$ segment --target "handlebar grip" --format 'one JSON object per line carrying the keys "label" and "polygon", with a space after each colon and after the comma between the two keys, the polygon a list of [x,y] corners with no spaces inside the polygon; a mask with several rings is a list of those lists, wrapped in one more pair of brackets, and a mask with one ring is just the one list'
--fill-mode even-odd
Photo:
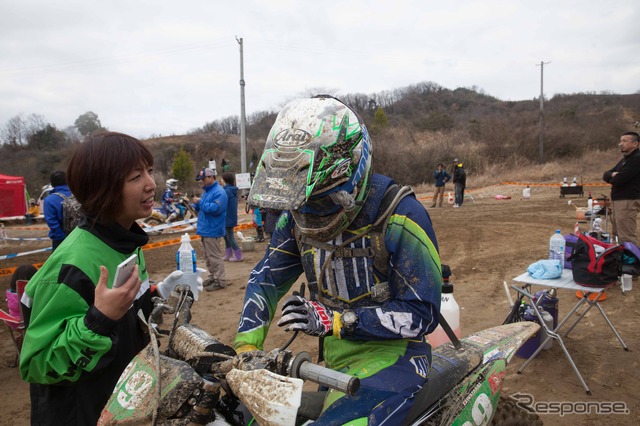
{"label": "handlebar grip", "polygon": [[318,384],[343,392],[348,395],[354,395],[360,387],[360,379],[354,376],[349,375],[312,363],[310,355],[306,352],[302,352],[293,359],[291,367],[291,376],[293,377],[311,381]]}

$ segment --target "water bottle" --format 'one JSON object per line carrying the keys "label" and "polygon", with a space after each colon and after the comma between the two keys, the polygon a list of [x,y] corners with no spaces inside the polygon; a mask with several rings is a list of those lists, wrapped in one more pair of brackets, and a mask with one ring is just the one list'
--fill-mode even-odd
{"label": "water bottle", "polygon": [[186,232],[181,238],[181,244],[176,254],[177,270],[181,270],[185,273],[195,273],[197,268],[196,253],[190,243],[190,237]]}
{"label": "water bottle", "polygon": [[530,199],[531,195],[531,189],[528,185],[522,192],[522,198],[525,199]]}
{"label": "water bottle", "polygon": [[552,236],[550,239],[549,248],[549,259],[557,259],[560,263],[561,267],[564,267],[565,255],[564,256],[565,248],[565,238],[561,235],[561,231],[558,229]]}
{"label": "water bottle", "polygon": [[557,327],[558,323],[559,305],[559,300],[557,297],[557,290],[554,288],[547,290],[540,290],[534,294],[534,303],[543,310],[553,317],[551,323],[549,327],[552,331]]}
{"label": "water bottle", "polygon": [[[440,312],[447,322],[457,337],[460,338],[461,334],[460,323],[460,309],[453,295],[453,284],[448,281],[451,274],[450,268],[446,265],[442,265],[443,273],[443,281],[441,299],[441,305]],[[450,341],[450,340],[443,328],[439,325],[428,337],[428,341],[432,347],[436,347]]]}

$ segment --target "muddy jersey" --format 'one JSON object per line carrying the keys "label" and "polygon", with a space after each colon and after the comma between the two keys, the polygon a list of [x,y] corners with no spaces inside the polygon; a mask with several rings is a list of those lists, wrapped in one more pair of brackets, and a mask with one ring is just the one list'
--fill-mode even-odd
{"label": "muddy jersey", "polygon": [[[304,271],[312,296],[307,297],[319,300],[339,312],[347,308],[354,310],[358,317],[358,324],[352,332],[341,331],[339,335],[325,336],[324,353],[328,367],[337,369],[351,366],[368,353],[367,360],[378,356],[379,368],[371,368],[371,374],[391,364],[404,353],[409,341],[421,341],[425,335],[436,329],[441,297],[441,269],[436,240],[428,213],[414,197],[404,197],[390,216],[384,238],[384,244],[389,256],[386,274],[374,267],[374,257],[370,255],[371,235],[365,232],[376,219],[385,190],[393,183],[390,178],[374,174],[369,195],[360,213],[347,230],[331,241],[316,245],[298,242],[294,235],[295,225],[291,214],[286,212],[280,216],[272,239],[263,258],[253,270],[249,279],[235,347],[251,344],[261,349],[270,324],[276,314],[278,301],[289,292],[291,286]],[[331,251],[348,239],[354,239],[343,249],[343,255],[331,257]],[[374,289],[382,286],[387,295],[375,297]]]}

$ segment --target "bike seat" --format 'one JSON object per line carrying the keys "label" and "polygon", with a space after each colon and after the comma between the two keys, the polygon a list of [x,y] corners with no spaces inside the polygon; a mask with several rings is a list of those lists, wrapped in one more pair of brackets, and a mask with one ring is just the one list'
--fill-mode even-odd
{"label": "bike seat", "polygon": [[482,362],[484,354],[481,350],[477,348],[462,342],[463,346],[460,350],[456,350],[451,344],[444,344],[432,350],[432,366],[429,372],[428,381],[420,392],[416,395],[414,403],[405,421],[405,425],[413,421],[441,398]]}

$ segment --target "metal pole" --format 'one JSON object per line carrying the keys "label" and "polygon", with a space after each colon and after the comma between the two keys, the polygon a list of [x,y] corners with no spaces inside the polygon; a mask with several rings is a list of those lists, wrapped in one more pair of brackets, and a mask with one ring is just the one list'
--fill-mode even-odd
{"label": "metal pole", "polygon": [[[542,165],[544,162],[544,109],[543,74],[543,70],[545,62],[542,61],[540,62],[541,70],[540,94],[540,98],[539,127],[540,125],[539,134],[539,161]],[[546,62],[547,64],[551,62]]]}
{"label": "metal pole", "polygon": [[241,159],[241,173],[247,173],[246,154],[246,130],[245,103],[245,91],[244,93],[245,83],[243,69],[243,38],[236,37],[236,41],[239,43],[240,55],[240,81],[241,103],[240,126]]}

